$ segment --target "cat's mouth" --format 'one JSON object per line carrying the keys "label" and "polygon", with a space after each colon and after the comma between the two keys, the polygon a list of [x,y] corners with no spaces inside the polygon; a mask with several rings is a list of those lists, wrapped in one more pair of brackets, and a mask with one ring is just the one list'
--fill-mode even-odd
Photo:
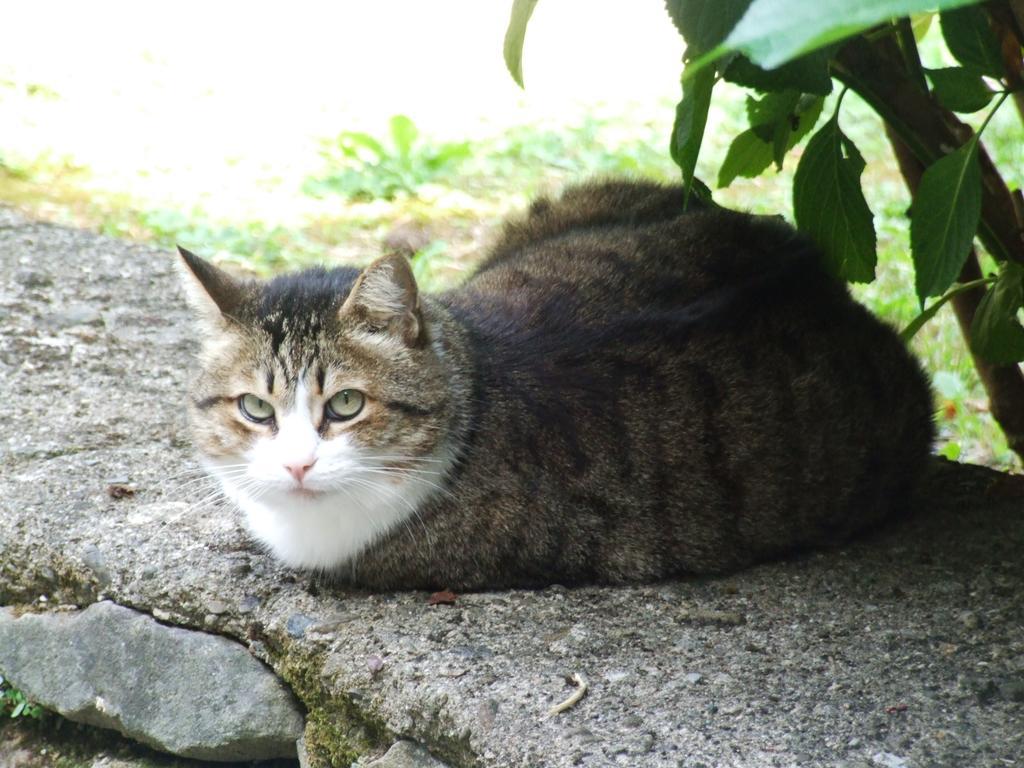
{"label": "cat's mouth", "polygon": [[314,499],[324,495],[324,491],[320,491],[302,486],[295,486],[297,487],[290,488],[288,492],[290,496],[307,499]]}

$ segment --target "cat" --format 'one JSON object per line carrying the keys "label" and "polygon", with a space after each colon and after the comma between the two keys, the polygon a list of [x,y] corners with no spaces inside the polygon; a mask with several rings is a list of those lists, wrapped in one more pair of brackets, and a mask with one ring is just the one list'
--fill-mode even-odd
{"label": "cat", "polygon": [[189,408],[194,440],[207,469],[242,511],[251,534],[284,563],[369,588],[479,589],[559,584],[647,582],[681,574],[724,573],[805,548],[836,545],[906,507],[927,466],[933,435],[931,395],[926,378],[897,335],[852,299],[845,286],[824,271],[816,248],[777,217],[755,217],[704,204],[684,211],[682,188],[637,181],[608,181],[569,188],[559,199],[539,199],[524,216],[511,220],[480,265],[461,286],[433,295],[421,294],[405,256],[386,254],[363,270],[315,268],[263,282],[239,280],[180,248],[185,290],[200,322],[202,345]]}

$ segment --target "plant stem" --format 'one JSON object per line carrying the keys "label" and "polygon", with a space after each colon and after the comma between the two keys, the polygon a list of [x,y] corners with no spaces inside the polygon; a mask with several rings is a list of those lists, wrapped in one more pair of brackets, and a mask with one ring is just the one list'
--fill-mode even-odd
{"label": "plant stem", "polygon": [[986,116],[983,122],[975,133],[975,137],[980,138],[984,131],[995,114],[1011,93],[1008,91],[1003,91],[998,99],[996,103]]}
{"label": "plant stem", "polygon": [[898,42],[907,71],[916,82],[921,91],[927,93],[929,89],[920,58],[916,40],[909,17],[903,17],[897,21]]}
{"label": "plant stem", "polygon": [[915,317],[900,334],[902,339],[908,343],[924,325],[928,321],[933,317],[942,306],[959,294],[983,286],[996,282],[997,277],[985,277],[964,284],[956,283],[944,294]]}

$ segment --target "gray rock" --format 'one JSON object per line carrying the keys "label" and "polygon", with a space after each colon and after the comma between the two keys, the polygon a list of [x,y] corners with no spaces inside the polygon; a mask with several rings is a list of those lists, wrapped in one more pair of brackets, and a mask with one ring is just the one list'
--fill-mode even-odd
{"label": "gray rock", "polygon": [[0,609],[0,667],[6,677],[32,700],[77,722],[115,730],[153,748],[179,756],[214,761],[253,760],[296,756],[295,742],[303,730],[303,719],[290,692],[241,646],[222,637],[161,625],[149,616],[108,602],[99,602],[82,611],[46,615],[26,614],[16,618],[12,609]]}
{"label": "gray rock", "polygon": [[403,740],[394,744],[384,756],[367,764],[365,768],[446,768],[446,764],[436,759],[422,746],[413,742]]}

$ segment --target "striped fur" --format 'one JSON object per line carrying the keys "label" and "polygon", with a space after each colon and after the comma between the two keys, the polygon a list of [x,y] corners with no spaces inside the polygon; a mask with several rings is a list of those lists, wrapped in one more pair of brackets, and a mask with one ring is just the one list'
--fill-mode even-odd
{"label": "striped fur", "polygon": [[[405,260],[388,256],[365,270],[312,270],[261,283],[235,283],[188,253],[184,264],[208,343],[193,387],[191,414],[197,446],[212,466],[246,462],[259,442],[274,442],[273,427],[248,423],[238,414],[237,397],[249,391],[283,409],[305,408],[324,457],[344,442],[347,471],[332,476],[326,459],[318,515],[292,514],[306,503],[282,477],[246,479],[251,492],[273,500],[276,525],[303,527],[290,538],[320,552],[323,537],[338,537],[337,556],[285,554],[266,533],[254,533],[288,562],[375,588],[482,588],[560,583],[649,581],[677,574],[725,572],[803,548],[834,545],[905,507],[924,470],[933,435],[927,380],[895,334],[850,298],[845,288],[821,271],[817,251],[779,220],[711,209],[682,213],[680,189],[630,181],[573,187],[559,199],[538,201],[526,216],[510,222],[477,272],[459,288],[434,296],[420,295]],[[324,423],[324,401],[346,386],[367,392],[365,411],[351,424]],[[374,497],[367,483],[387,488]],[[310,395],[293,403],[300,386]],[[211,284],[205,299],[194,288]]]}

